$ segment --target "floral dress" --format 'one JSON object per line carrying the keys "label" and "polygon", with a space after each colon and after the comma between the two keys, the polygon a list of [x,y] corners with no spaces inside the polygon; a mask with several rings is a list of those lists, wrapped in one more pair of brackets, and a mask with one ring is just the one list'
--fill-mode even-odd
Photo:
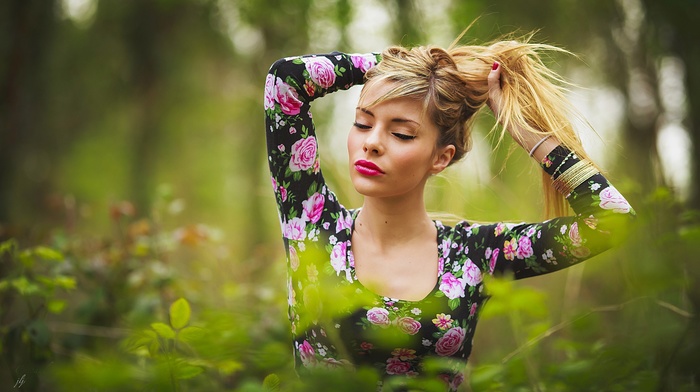
{"label": "floral dress", "polygon": [[[363,83],[364,74],[382,58],[377,54],[354,55],[334,53],[282,59],[273,64],[266,78],[264,102],[268,158],[287,258],[288,276],[288,313],[291,324],[295,364],[299,374],[311,372],[315,369],[373,367],[385,382],[423,377],[437,377],[445,381],[446,390],[455,390],[464,379],[463,370],[472,348],[472,341],[480,309],[487,298],[483,285],[483,275],[510,271],[517,279],[538,275],[561,269],[589,258],[608,248],[617,222],[629,220],[635,213],[622,195],[600,174],[596,174],[575,189],[567,198],[576,215],[537,223],[480,225],[461,222],[450,228],[436,220],[439,268],[437,282],[430,294],[418,302],[380,296],[363,286],[356,278],[352,248],[352,232],[358,210],[347,210],[327,187],[319,164],[318,145],[310,107],[311,101],[328,93]],[[578,161],[578,157],[561,146],[553,150],[542,162],[543,169],[555,177]]]}

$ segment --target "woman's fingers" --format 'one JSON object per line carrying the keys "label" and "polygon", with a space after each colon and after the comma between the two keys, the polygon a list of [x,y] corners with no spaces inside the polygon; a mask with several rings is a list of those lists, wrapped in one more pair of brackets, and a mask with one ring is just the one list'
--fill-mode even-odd
{"label": "woman's fingers", "polygon": [[488,104],[490,108],[497,118],[500,107],[501,95],[501,86],[500,82],[501,68],[499,62],[494,62],[491,70],[488,76],[489,97]]}

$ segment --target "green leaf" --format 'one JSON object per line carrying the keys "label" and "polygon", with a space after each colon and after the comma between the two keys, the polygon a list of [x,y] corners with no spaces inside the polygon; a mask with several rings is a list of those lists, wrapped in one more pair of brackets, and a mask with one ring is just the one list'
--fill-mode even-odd
{"label": "green leaf", "polygon": [[176,373],[176,377],[179,379],[189,379],[194,377],[202,373],[203,369],[202,367],[190,365],[191,364],[182,363],[177,366]]}
{"label": "green leaf", "polygon": [[67,290],[75,289],[76,287],[76,279],[73,277],[59,275],[54,278],[54,282],[56,286]]}
{"label": "green leaf", "polygon": [[217,364],[217,368],[223,373],[227,375],[230,375],[239,370],[243,369],[243,364],[240,362],[232,360],[225,360]]}
{"label": "green leaf", "polygon": [[131,352],[137,352],[142,348],[151,346],[154,341],[158,342],[158,334],[151,330],[143,330],[129,337],[122,342],[122,346],[124,350]]}
{"label": "green leaf", "polygon": [[175,337],[175,332],[169,325],[162,323],[158,322],[150,324],[152,325],[150,326],[162,337],[170,339],[174,339]]}
{"label": "green leaf", "polygon": [[181,329],[185,327],[188,323],[190,318],[191,312],[190,306],[187,300],[183,298],[179,298],[179,299],[172,303],[170,307],[170,320],[171,324],[174,329]]}
{"label": "green leaf", "polygon": [[12,286],[22,295],[30,295],[38,293],[41,291],[38,285],[29,281],[24,275],[20,277],[15,279],[11,281]]}
{"label": "green leaf", "polygon": [[200,339],[205,336],[206,330],[202,328],[198,327],[188,326],[179,331],[178,335],[178,339],[186,343],[191,343]]}
{"label": "green leaf", "polygon": [[273,373],[266,376],[263,381],[263,387],[264,391],[275,392],[280,390],[280,377]]}
{"label": "green leaf", "polygon": [[35,255],[43,259],[53,261],[63,261],[64,259],[63,254],[53,249],[43,246],[38,246],[33,249]]}
{"label": "green leaf", "polygon": [[16,240],[12,239],[10,239],[1,243],[0,244],[0,255],[7,253],[11,255],[15,252],[18,247]]}
{"label": "green leaf", "polygon": [[65,308],[66,306],[66,302],[62,300],[49,300],[47,303],[47,307],[48,311],[52,313],[57,314],[61,313]]}
{"label": "green leaf", "polygon": [[34,264],[34,258],[32,254],[33,253],[28,250],[24,250],[20,252],[19,251],[18,257],[19,261],[26,267],[28,268],[32,268]]}
{"label": "green leaf", "polygon": [[453,298],[448,301],[448,306],[449,304],[450,309],[454,310],[455,309],[459,306],[460,302],[459,298]]}

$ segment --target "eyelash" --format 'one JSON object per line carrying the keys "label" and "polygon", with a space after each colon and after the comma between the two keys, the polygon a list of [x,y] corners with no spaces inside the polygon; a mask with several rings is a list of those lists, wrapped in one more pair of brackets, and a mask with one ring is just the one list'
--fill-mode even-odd
{"label": "eyelash", "polygon": [[409,135],[398,133],[393,133],[393,135],[402,140],[411,140],[415,139],[416,136]]}
{"label": "eyelash", "polygon": [[[394,132],[396,133],[392,133],[394,136],[402,140],[412,140],[416,138],[416,136],[403,134]],[[364,130],[369,129],[372,127],[371,126],[366,125],[355,122],[353,125],[358,128]]]}

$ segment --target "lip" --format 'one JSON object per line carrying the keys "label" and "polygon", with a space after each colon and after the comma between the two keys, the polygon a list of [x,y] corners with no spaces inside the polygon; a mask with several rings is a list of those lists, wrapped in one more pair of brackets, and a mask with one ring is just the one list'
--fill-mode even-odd
{"label": "lip", "polygon": [[378,176],[384,174],[380,167],[373,163],[369,161],[365,160],[357,160],[354,165],[357,172],[363,175],[370,176]]}

